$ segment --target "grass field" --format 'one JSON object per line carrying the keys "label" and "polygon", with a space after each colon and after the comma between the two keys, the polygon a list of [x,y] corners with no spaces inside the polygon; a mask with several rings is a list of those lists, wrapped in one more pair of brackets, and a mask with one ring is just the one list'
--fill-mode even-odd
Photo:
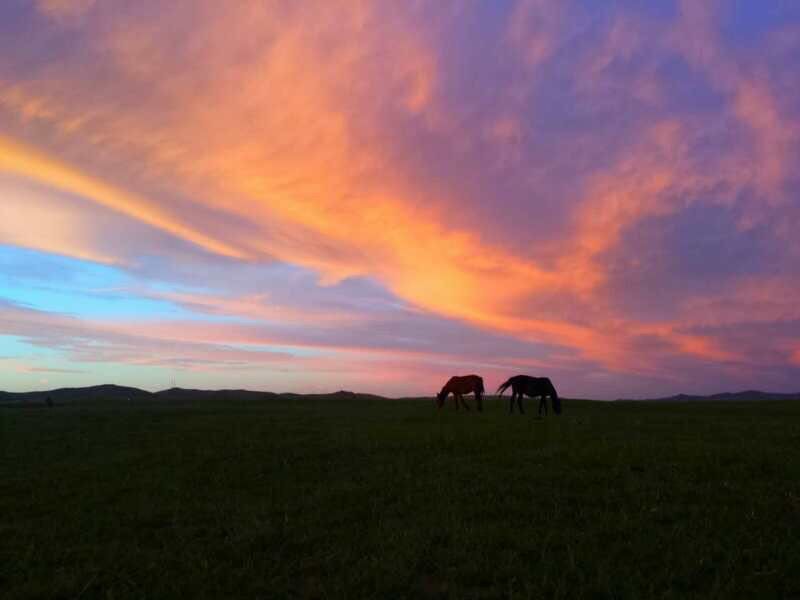
{"label": "grass field", "polygon": [[4,598],[534,597],[575,598],[800,597],[800,402],[668,404],[565,402],[565,415],[536,420],[532,401],[527,416],[508,416],[505,403],[489,400],[484,414],[435,411],[432,401],[374,401],[277,400],[272,402],[116,403],[0,409],[0,596]]}

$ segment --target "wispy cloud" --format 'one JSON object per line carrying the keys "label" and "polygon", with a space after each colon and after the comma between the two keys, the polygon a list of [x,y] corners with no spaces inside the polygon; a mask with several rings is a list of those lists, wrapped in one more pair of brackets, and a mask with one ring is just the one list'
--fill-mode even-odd
{"label": "wispy cloud", "polygon": [[41,373],[66,374],[82,374],[87,372],[83,370],[40,367],[31,366],[29,367],[21,367],[21,370],[32,373]]}

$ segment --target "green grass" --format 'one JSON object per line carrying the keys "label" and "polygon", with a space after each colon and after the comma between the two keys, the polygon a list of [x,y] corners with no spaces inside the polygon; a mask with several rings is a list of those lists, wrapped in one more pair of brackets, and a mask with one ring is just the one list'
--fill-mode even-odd
{"label": "green grass", "polygon": [[46,408],[0,408],[0,597],[17,598],[531,597],[574,598],[800,597],[800,403],[611,404],[567,401],[562,418],[534,419],[532,402],[526,417],[505,414],[506,404],[490,400],[485,414],[436,411],[432,402],[283,400],[270,402],[75,405]]}

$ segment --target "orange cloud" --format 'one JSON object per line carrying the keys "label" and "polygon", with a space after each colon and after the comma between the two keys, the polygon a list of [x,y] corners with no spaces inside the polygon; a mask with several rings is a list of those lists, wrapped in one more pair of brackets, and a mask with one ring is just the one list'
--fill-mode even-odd
{"label": "orange cloud", "polygon": [[[64,164],[6,138],[0,137],[0,172],[29,179],[40,184],[51,186],[56,189],[85,198],[103,206],[116,210],[130,217],[197,244],[206,249],[228,256],[243,258],[243,254],[226,244],[199,233],[158,208],[156,204],[102,182]],[[25,220],[25,215],[16,215],[15,219],[20,229],[29,227],[33,224]],[[36,232],[38,238],[47,239],[46,232]]]}
{"label": "orange cloud", "polygon": [[[95,233],[92,220],[60,202],[47,201],[53,196],[40,190],[32,189],[8,178],[0,177],[0,194],[3,198],[0,208],[0,243],[42,250],[58,254],[62,254],[96,262],[110,264],[118,262],[118,257],[107,253],[91,242]],[[31,227],[25,224],[36,224]]]}
{"label": "orange cloud", "polygon": [[178,292],[141,292],[137,295],[149,298],[166,301],[185,306],[199,312],[218,315],[235,316],[265,322],[312,324],[316,327],[323,326],[339,326],[349,323],[367,320],[367,316],[343,310],[304,309],[271,302],[268,294],[225,296],[206,294]]}
{"label": "orange cloud", "polygon": [[[433,185],[408,166],[420,146],[429,143],[459,159],[487,139],[494,153],[513,145],[508,162],[522,179],[531,170],[548,168],[541,156],[527,156],[522,145],[536,78],[574,35],[577,22],[566,18],[567,10],[539,0],[518,3],[500,45],[516,55],[523,67],[512,88],[495,92],[503,108],[472,122],[474,107],[463,107],[447,93],[448,78],[433,30],[419,26],[425,9],[416,5],[392,11],[371,2],[268,2],[220,8],[217,2],[169,3],[158,20],[97,5],[50,0],[39,5],[52,14],[84,14],[88,33],[81,43],[96,50],[100,65],[83,64],[80,51],[0,89],[0,105],[8,130],[0,139],[0,172],[51,188],[61,199],[61,210],[45,215],[35,209],[8,211],[0,232],[5,241],[102,261],[116,260],[87,243],[90,224],[68,206],[71,194],[213,252],[244,261],[278,260],[316,270],[325,285],[353,276],[370,276],[415,307],[520,337],[576,349],[583,356],[615,370],[658,371],[658,362],[636,351],[638,337],[657,336],[673,353],[722,362],[738,358],[707,337],[681,333],[682,322],[639,322],[615,313],[604,296],[608,273],[602,257],[632,227],[650,217],[675,214],[694,201],[731,202],[743,186],[754,184],[772,194],[789,173],[783,151],[796,140],[796,126],[788,126],[770,86],[728,58],[714,32],[713,14],[688,2],[672,34],[660,33],[659,50],[671,46],[684,54],[727,96],[728,115],[753,133],[754,144],[724,152],[698,169],[691,142],[701,118],[658,114],[622,150],[570,187],[565,232],[552,243],[554,260],[542,260],[536,252],[504,245],[486,233],[490,226],[463,216],[462,183]],[[598,51],[577,62],[583,69],[577,89],[584,95],[602,94],[601,76],[618,60],[629,60],[652,39],[633,17],[617,20]],[[252,298],[194,297],[207,310],[213,302],[220,310],[265,320],[281,317]],[[661,108],[666,92],[650,69],[634,80],[632,96]],[[530,199],[530,221],[513,234],[537,241],[537,205]],[[463,179],[484,165],[463,161]],[[196,15],[188,25],[183,11],[188,8]],[[694,198],[714,189],[712,200]],[[223,336],[222,328],[213,328],[208,335]],[[486,204],[504,200],[487,194]]]}
{"label": "orange cloud", "polygon": [[[393,291],[424,308],[470,320],[492,321],[502,297],[514,300],[551,285],[555,277],[525,260],[484,244],[476,233],[451,229],[446,212],[423,206],[428,193],[399,184],[379,144],[360,145],[342,100],[359,94],[359,79],[373,79],[384,64],[372,64],[370,47],[384,43],[364,25],[377,23],[371,9],[361,4],[354,10],[321,10],[312,17],[324,27],[335,24],[345,39],[352,33],[358,43],[339,45],[334,53],[322,54],[319,38],[306,28],[306,10],[281,25],[283,33],[271,47],[257,51],[245,66],[220,65],[213,87],[198,90],[170,89],[181,108],[170,124],[170,141],[164,146],[137,132],[146,131],[150,113],[114,117],[101,105],[94,120],[66,114],[67,101],[53,96],[16,102],[23,106],[55,106],[59,108],[25,113],[57,122],[80,122],[75,135],[87,137],[99,146],[125,124],[125,138],[146,165],[156,165],[152,173],[170,172],[173,179],[181,182],[197,203],[278,227],[278,234],[260,239],[228,240],[212,235],[213,223],[205,224],[205,231],[189,227],[151,202],[101,183],[5,139],[0,147],[0,168],[76,193],[214,251],[237,257],[267,255],[319,270],[324,281],[332,282],[351,275],[370,274],[385,282]],[[416,117],[427,112],[436,80],[434,62],[413,35],[403,34],[392,42],[392,60],[401,59],[388,75],[382,101],[391,107],[396,94],[398,107]],[[140,63],[144,50],[138,39],[151,39],[152,25],[148,23],[143,31],[132,27],[124,40],[108,38],[123,75],[130,74],[127,65]],[[217,24],[196,34],[205,42],[197,58],[214,65],[213,53],[230,54],[230,39]],[[143,47],[152,48],[170,42],[156,39]],[[371,88],[363,88],[363,103],[371,100]],[[165,83],[153,82],[156,96]],[[269,96],[271,111],[260,109]],[[436,122],[436,109],[430,108],[430,119]],[[262,14],[259,24],[272,22]],[[199,146],[207,150],[199,154],[192,150]],[[256,124],[247,115],[259,114]],[[172,114],[167,105],[157,109]],[[503,295],[487,292],[502,288]],[[246,30],[254,27],[237,20]],[[35,93],[53,94],[45,88]],[[321,239],[322,251],[314,246]],[[408,201],[416,193],[420,200]]]}

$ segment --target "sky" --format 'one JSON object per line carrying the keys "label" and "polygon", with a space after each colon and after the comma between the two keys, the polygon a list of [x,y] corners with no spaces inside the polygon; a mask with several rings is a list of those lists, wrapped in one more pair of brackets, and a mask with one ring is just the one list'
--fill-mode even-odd
{"label": "sky", "polygon": [[156,390],[173,386],[311,392],[347,389],[396,396],[434,393],[451,374],[479,373],[490,389],[517,372],[550,377],[562,395],[597,399],[741,390],[800,391],[800,3],[792,1],[488,0],[271,0],[228,2],[213,0],[5,0],[0,6],[0,389],[11,391],[115,383]]}

